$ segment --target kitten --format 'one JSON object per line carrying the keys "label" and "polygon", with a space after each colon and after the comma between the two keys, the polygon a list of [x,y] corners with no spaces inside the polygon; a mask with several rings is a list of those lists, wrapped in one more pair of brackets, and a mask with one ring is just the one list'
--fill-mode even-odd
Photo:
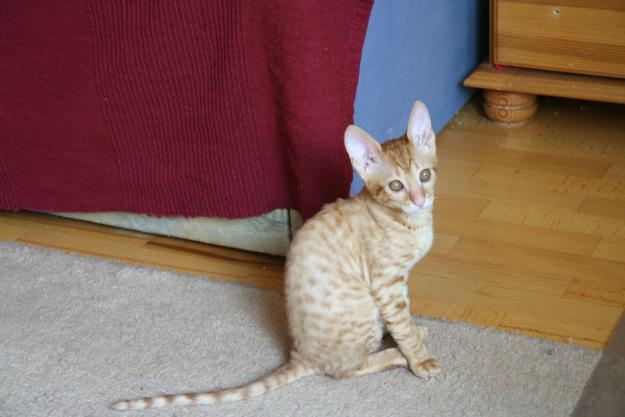
{"label": "kitten", "polygon": [[[380,145],[363,130],[351,125],[345,131],[345,146],[354,168],[365,182],[362,192],[352,199],[337,201],[327,205],[298,231],[287,254],[285,288],[290,331],[294,344],[290,360],[286,365],[256,381],[238,388],[221,391],[173,395],[116,402],[110,407],[120,410],[223,403],[259,396],[308,375],[323,374],[338,378],[364,375],[395,367],[407,367],[418,377],[434,376],[440,372],[439,363],[430,355],[423,341],[427,334],[425,327],[416,325],[411,319],[407,286],[408,272],[430,249],[433,238],[432,211],[436,174],[435,136],[426,106],[418,100],[412,107],[406,135]],[[379,351],[385,328],[395,340],[397,347]]]}

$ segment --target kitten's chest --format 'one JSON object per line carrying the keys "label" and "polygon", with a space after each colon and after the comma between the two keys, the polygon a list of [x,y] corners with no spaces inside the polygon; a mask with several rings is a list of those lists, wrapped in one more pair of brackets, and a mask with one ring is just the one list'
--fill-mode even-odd
{"label": "kitten's chest", "polygon": [[404,273],[408,273],[417,262],[422,259],[432,246],[433,240],[433,231],[431,226],[428,226],[396,236],[388,242],[382,255],[388,261],[393,263]]}

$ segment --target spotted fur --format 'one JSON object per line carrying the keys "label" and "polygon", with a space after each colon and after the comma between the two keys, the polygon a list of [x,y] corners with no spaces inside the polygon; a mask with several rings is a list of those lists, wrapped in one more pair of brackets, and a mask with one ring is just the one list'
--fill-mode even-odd
{"label": "spotted fur", "polygon": [[[281,368],[255,382],[236,388],[222,391],[175,395],[121,401],[112,405],[114,409],[121,410],[222,403],[259,396],[308,375],[323,374],[336,378],[359,376],[395,367],[407,367],[418,377],[438,375],[440,368],[423,343],[428,331],[413,322],[410,314],[407,282],[409,271],[430,249],[433,237],[432,208],[436,178],[436,164],[435,139],[427,109],[423,103],[417,101],[413,106],[406,135],[380,145],[364,131],[354,126],[348,127],[345,133],[345,146],[354,167],[367,185],[360,194],[349,200],[340,200],[327,205],[298,231],[287,254],[285,288],[290,332],[294,345],[290,361]],[[398,347],[379,351],[385,329],[393,337]],[[390,181],[400,181],[403,189],[396,191],[389,187]],[[429,170],[428,175],[422,175],[423,170]]]}

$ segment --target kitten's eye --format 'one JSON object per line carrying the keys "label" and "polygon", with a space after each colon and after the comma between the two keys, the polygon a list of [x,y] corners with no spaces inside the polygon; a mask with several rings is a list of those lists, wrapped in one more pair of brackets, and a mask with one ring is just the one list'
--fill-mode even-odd
{"label": "kitten's eye", "polygon": [[430,179],[431,175],[431,173],[429,169],[425,169],[421,171],[419,175],[419,178],[421,182],[426,182]]}
{"label": "kitten's eye", "polygon": [[401,191],[404,187],[404,186],[401,181],[397,180],[393,180],[388,184],[390,189],[393,191],[397,192]]}

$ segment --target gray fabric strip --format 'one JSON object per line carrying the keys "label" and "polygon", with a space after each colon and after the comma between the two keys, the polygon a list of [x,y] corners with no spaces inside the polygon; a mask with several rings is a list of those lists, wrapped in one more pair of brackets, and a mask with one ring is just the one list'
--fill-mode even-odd
{"label": "gray fabric strip", "polygon": [[586,385],[571,417],[625,417],[625,315],[623,315],[618,323],[610,342],[593,373]]}

